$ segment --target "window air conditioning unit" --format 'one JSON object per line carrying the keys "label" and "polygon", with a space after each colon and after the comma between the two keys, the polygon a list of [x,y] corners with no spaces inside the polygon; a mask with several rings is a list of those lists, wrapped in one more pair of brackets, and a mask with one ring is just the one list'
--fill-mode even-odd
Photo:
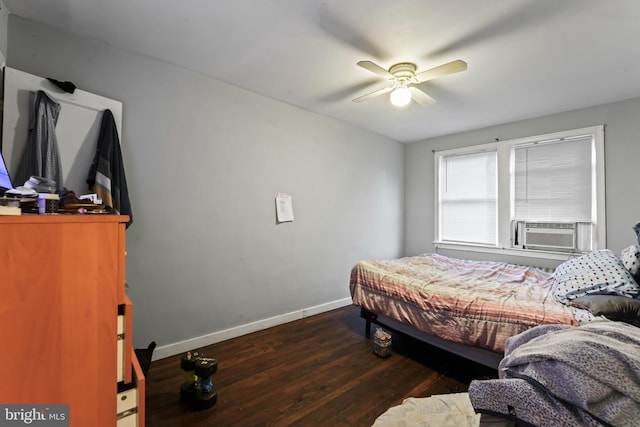
{"label": "window air conditioning unit", "polygon": [[576,250],[576,223],[546,222],[524,222],[524,245],[526,248],[539,249],[566,250]]}

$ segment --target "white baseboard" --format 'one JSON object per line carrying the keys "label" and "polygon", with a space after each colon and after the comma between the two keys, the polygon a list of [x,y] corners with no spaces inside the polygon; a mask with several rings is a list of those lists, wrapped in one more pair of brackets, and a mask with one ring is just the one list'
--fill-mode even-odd
{"label": "white baseboard", "polygon": [[153,353],[153,360],[158,360],[217,343],[226,340],[289,322],[318,314],[352,304],[351,298],[345,298],[339,300],[291,312],[246,324],[186,340],[162,346],[156,347]]}

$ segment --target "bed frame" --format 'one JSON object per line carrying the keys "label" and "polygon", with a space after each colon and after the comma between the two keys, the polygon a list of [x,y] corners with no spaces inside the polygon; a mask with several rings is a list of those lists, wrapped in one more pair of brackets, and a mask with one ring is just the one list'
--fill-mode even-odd
{"label": "bed frame", "polygon": [[369,338],[371,335],[371,324],[373,323],[387,329],[407,335],[426,343],[437,347],[449,352],[496,370],[504,355],[490,350],[445,340],[436,336],[425,333],[411,326],[401,323],[396,320],[383,315],[373,312],[361,307],[361,317],[366,320],[365,331],[365,335]]}

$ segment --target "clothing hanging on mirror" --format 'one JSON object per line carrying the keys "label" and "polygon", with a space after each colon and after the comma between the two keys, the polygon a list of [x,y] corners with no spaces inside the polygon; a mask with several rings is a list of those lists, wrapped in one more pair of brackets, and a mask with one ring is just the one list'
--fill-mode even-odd
{"label": "clothing hanging on mirror", "polygon": [[61,109],[59,103],[42,90],[38,90],[35,94],[33,106],[29,124],[28,141],[14,180],[15,185],[22,186],[32,176],[42,177],[56,182],[56,188],[59,190],[63,188],[63,181],[61,163],[55,129]]}

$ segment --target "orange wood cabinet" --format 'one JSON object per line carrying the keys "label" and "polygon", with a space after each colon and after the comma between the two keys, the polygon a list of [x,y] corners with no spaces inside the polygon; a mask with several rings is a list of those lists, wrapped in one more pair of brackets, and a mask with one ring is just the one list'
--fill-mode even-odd
{"label": "orange wood cabinet", "polygon": [[[18,216],[0,216],[0,344],[0,404],[69,404],[70,426],[120,426],[117,415],[118,391],[118,360],[123,357],[125,367],[122,382],[138,382],[137,400],[143,404],[136,416],[136,425],[144,425],[144,378],[137,365],[131,342],[131,304],[125,296],[125,224],[129,217],[116,215],[22,215]],[[125,344],[118,346],[119,308],[129,315],[124,335]],[[118,355],[118,347],[126,354]]]}

